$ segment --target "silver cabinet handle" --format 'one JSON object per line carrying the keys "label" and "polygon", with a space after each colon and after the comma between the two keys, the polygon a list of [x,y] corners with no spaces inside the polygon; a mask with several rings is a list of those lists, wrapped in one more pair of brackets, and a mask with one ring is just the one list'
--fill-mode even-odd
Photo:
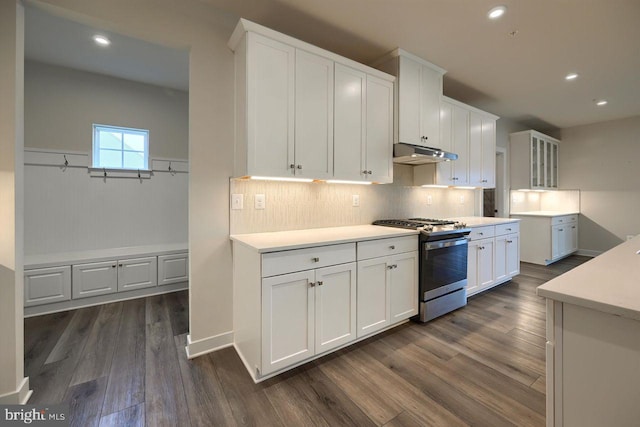
{"label": "silver cabinet handle", "polygon": [[390,246],[389,247],[390,250],[395,250],[395,245],[392,245]]}
{"label": "silver cabinet handle", "polygon": [[323,285],[323,281],[319,281],[316,283],[318,286],[322,286]]}
{"label": "silver cabinet handle", "polygon": [[320,258],[319,260],[319,257],[315,257],[310,260],[313,262],[319,262]]}

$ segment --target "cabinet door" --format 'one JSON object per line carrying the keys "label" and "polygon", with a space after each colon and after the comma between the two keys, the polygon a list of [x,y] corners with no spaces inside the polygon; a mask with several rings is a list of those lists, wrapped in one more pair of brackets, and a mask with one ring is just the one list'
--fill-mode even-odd
{"label": "cabinet door", "polygon": [[365,172],[366,168],[365,147],[366,97],[366,74],[340,64],[335,64],[334,117],[334,175],[335,179],[354,180],[368,180],[368,176]]}
{"label": "cabinet door", "polygon": [[423,144],[421,132],[421,71],[422,65],[406,57],[399,56],[399,73],[398,78],[399,92],[398,97],[399,101],[398,122],[399,142],[402,142],[419,145]]}
{"label": "cabinet door", "polygon": [[439,147],[439,115],[442,90],[442,75],[436,71],[424,65],[421,65],[421,82],[420,86],[421,106],[421,131],[422,143],[427,146],[434,147]]}
{"label": "cabinet door", "polygon": [[314,355],[314,271],[312,270],[262,279],[262,369],[261,374],[267,374],[308,358]]}
{"label": "cabinet door", "polygon": [[565,238],[565,229],[566,225],[563,224],[559,225],[555,225],[551,227],[551,248],[552,260],[563,256],[566,251],[565,247],[566,243]]}
{"label": "cabinet door", "polygon": [[468,296],[471,296],[479,291],[479,263],[478,265],[480,246],[480,240],[473,240],[468,243],[467,285],[466,290]]}
{"label": "cabinet door", "polygon": [[520,274],[520,253],[519,234],[515,233],[507,236],[506,243],[506,273],[508,277],[513,277]]}
{"label": "cabinet door", "polygon": [[454,153],[458,155],[458,159],[454,161],[445,163],[451,163],[452,169],[451,185],[469,185],[469,112],[465,109],[459,106],[453,106],[452,114],[452,149]]}
{"label": "cabinet door", "polygon": [[24,307],[70,300],[71,298],[71,266],[60,266],[56,267],[44,268],[24,271]]}
{"label": "cabinet door", "polygon": [[315,353],[318,354],[348,343],[356,338],[356,262],[342,265],[329,267],[316,270],[315,278],[316,282],[315,291]]}
{"label": "cabinet door", "polygon": [[542,187],[543,183],[543,170],[541,166],[542,159],[544,158],[542,141],[533,135],[531,138],[531,188],[537,188]]}
{"label": "cabinet door", "polygon": [[486,117],[482,117],[481,128],[481,146],[482,150],[481,161],[481,175],[480,186],[487,188],[494,188],[496,183],[496,177],[495,179],[496,169],[495,163],[496,157],[496,136],[495,129],[496,123],[493,119]]}
{"label": "cabinet door", "polygon": [[157,257],[147,257],[144,258],[120,260],[118,264],[118,292],[126,291],[136,289],[152,287],[157,285]]}
{"label": "cabinet door", "polygon": [[321,179],[329,179],[333,177],[333,123],[334,63],[330,60],[296,48],[295,86],[295,172],[297,176]]}
{"label": "cabinet door", "polygon": [[175,254],[158,256],[158,285],[166,285],[174,283],[178,283],[188,281],[188,253],[183,253],[181,254]]}
{"label": "cabinet door", "polygon": [[247,104],[248,174],[253,175],[276,176],[289,176],[293,174],[290,164],[294,164],[294,96],[295,48],[253,33],[249,33],[247,64]]}
{"label": "cabinet door", "polygon": [[558,145],[555,141],[552,144],[552,175],[551,179],[553,188],[558,188]]}
{"label": "cabinet door", "polygon": [[357,337],[364,336],[384,328],[390,324],[390,289],[389,285],[390,279],[389,258],[376,258],[358,262],[357,287]]}
{"label": "cabinet door", "polygon": [[368,176],[365,180],[383,183],[391,183],[393,179],[393,165],[392,161],[393,153],[393,83],[388,81],[367,75],[366,96],[366,168]]}
{"label": "cabinet door", "polygon": [[570,236],[568,246],[569,253],[577,252],[578,248],[578,226],[577,222],[572,224],[569,224],[568,229],[569,227],[569,234]]}
{"label": "cabinet door", "polygon": [[482,146],[482,117],[478,114],[474,112],[469,112],[469,183],[473,186],[481,186],[482,182],[482,163],[483,159]]}
{"label": "cabinet door", "polygon": [[117,290],[117,260],[112,261],[74,265],[72,268],[72,299],[115,293]]}
{"label": "cabinet door", "polygon": [[478,254],[478,285],[481,290],[491,286],[494,282],[495,272],[494,268],[495,264],[495,239],[486,239],[479,242],[480,244]]}
{"label": "cabinet door", "polygon": [[500,282],[504,281],[508,277],[507,256],[508,246],[507,242],[508,238],[506,235],[502,235],[495,238],[495,276],[494,278],[496,282]]}
{"label": "cabinet door", "polygon": [[395,255],[391,258],[391,268],[390,309],[390,318],[392,324],[418,314],[418,279],[419,259],[417,250],[412,252]]}

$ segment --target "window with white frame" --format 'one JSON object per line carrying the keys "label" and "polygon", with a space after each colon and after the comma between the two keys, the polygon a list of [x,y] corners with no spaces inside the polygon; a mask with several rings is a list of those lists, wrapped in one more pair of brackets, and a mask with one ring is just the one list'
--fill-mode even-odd
{"label": "window with white frame", "polygon": [[149,131],[144,129],[139,129],[93,124],[93,158],[92,167],[97,168],[135,170],[147,170],[149,166]]}

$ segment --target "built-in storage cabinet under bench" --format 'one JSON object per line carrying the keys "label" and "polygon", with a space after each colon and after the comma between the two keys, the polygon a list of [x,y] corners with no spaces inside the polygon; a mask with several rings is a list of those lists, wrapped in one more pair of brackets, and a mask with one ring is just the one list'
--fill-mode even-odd
{"label": "built-in storage cabinet under bench", "polygon": [[136,253],[129,248],[123,252],[127,255],[109,257],[114,251],[100,255],[100,251],[92,251],[93,259],[89,257],[79,258],[68,258],[67,262],[60,260],[57,265],[51,265],[54,255],[47,260],[38,259],[25,265],[24,276],[24,292],[25,316],[80,307],[86,305],[160,293],[186,288],[188,280],[188,254],[185,247],[171,251],[162,251],[158,254],[142,249]]}
{"label": "built-in storage cabinet under bench", "polygon": [[262,253],[246,245],[234,242],[234,340],[237,351],[255,381],[262,380],[304,362],[395,325],[418,313],[418,235],[404,236],[300,248]]}

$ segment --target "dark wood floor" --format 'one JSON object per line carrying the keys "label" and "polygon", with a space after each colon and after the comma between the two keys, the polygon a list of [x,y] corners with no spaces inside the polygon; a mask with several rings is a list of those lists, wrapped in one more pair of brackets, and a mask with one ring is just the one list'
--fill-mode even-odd
{"label": "dark wood floor", "polygon": [[425,324],[408,323],[257,385],[253,383],[234,350],[230,348],[188,361],[184,349],[188,327],[188,294],[182,292],[25,319],[25,365],[34,393],[30,403],[70,403],[73,426],[222,426],[226,425],[291,426],[313,425],[332,426],[458,426],[543,426],[545,410],[545,368],[544,357],[545,311],[544,300],[535,295],[535,287],[583,262],[588,258],[574,256],[548,267],[522,263],[522,274],[510,282],[470,299],[466,307]]}

